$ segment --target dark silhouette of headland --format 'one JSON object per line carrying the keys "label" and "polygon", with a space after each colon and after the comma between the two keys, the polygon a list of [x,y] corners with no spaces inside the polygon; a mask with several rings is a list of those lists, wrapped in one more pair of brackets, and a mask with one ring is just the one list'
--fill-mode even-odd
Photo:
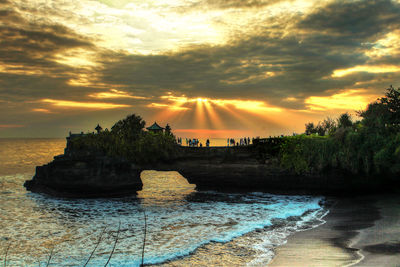
{"label": "dark silhouette of headland", "polygon": [[177,171],[200,190],[209,189],[226,191],[239,190],[260,191],[290,194],[357,194],[392,191],[399,183],[400,171],[400,91],[391,86],[387,90],[385,96],[372,103],[363,111],[357,112],[362,120],[354,121],[348,113],[344,113],[336,120],[328,118],[318,124],[310,123],[306,124],[305,134],[293,136],[286,136],[255,139],[252,143],[244,146],[210,147],[189,147],[181,146],[175,137],[170,126],[164,128],[155,123],[145,130],[145,123],[140,116],[131,115],[119,121],[109,130],[97,125],[96,129],[97,133],[79,134],[70,134],[67,138],[67,145],[63,155],[56,156],[52,162],[36,168],[36,173],[32,180],[26,181],[24,186],[30,191],[70,197],[107,197],[133,194],[142,189],[140,174],[143,170]]}

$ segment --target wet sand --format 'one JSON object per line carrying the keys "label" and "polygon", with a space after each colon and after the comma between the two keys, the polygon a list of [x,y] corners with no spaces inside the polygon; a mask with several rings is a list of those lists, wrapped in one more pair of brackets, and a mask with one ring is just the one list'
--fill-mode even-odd
{"label": "wet sand", "polygon": [[[331,198],[327,200],[327,208],[331,211],[323,219],[325,223],[313,229],[295,233],[290,236],[286,244],[274,248],[275,255],[268,265],[273,267],[302,266],[319,266],[323,267],[328,266],[400,266],[400,196],[392,195],[379,196],[363,196],[352,198]],[[248,247],[250,243],[244,242],[245,236],[226,243],[214,243],[203,246],[190,256],[159,265],[160,266],[265,266],[265,264],[257,265],[252,264],[248,261],[258,256]],[[222,253],[230,250],[230,254]]]}
{"label": "wet sand", "polygon": [[281,266],[400,266],[400,197],[393,195],[367,196],[352,198],[330,199],[330,212],[324,219],[326,223],[317,228],[292,235],[286,244],[275,249],[276,255],[268,266]]}
{"label": "wet sand", "polygon": [[361,249],[361,253],[365,258],[354,266],[400,266],[400,196],[386,196],[378,200],[376,204],[380,211],[381,219],[377,220],[374,226],[363,230],[357,238],[355,243],[353,246]]}

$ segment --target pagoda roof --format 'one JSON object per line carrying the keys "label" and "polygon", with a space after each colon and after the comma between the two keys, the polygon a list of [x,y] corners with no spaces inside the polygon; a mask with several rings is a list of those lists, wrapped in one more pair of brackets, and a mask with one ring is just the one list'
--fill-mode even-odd
{"label": "pagoda roof", "polygon": [[162,130],[165,129],[160,126],[159,126],[155,121],[154,124],[149,127],[145,128],[148,130]]}

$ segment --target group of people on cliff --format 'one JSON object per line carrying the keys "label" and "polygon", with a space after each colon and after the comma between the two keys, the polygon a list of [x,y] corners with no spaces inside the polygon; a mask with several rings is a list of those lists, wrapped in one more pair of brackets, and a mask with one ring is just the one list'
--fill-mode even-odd
{"label": "group of people on cliff", "polygon": [[[183,140],[185,141],[185,145],[191,147],[201,147],[206,146],[204,147],[209,147],[211,143],[210,139],[206,139],[205,144],[204,144],[198,140],[200,139],[194,138],[187,138],[183,139],[180,137],[177,138],[177,144],[182,145],[183,145]],[[250,137],[244,137],[237,140],[233,138],[228,138],[227,141],[227,146],[246,146],[251,144],[254,139],[250,139]]]}
{"label": "group of people on cliff", "polygon": [[252,144],[250,143],[251,141],[249,137],[243,137],[245,138],[240,138],[238,142],[233,138],[228,138],[227,141],[227,146],[244,146]]}
{"label": "group of people on cliff", "polygon": [[[203,144],[199,141],[200,140],[195,138],[191,139],[186,138],[185,140],[186,146],[193,147],[203,147]],[[207,139],[205,145],[207,147],[211,146],[210,145],[210,141],[211,140]],[[180,143],[182,146],[182,141]],[[179,145],[179,142],[178,143]]]}

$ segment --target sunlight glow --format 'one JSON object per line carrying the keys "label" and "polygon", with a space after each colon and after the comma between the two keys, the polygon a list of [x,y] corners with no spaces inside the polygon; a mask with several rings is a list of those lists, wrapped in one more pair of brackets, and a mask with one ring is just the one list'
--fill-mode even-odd
{"label": "sunlight glow", "polygon": [[54,57],[54,61],[61,64],[70,66],[76,68],[89,68],[99,66],[99,65],[95,60],[95,52],[90,51],[80,48],[75,48],[77,49],[72,49],[62,52],[64,53],[56,54]]}
{"label": "sunlight glow", "polygon": [[5,64],[3,61],[2,64],[0,66],[0,73],[7,73],[21,75],[43,75],[45,74],[51,77],[53,77],[55,76],[50,73],[46,73],[42,70],[32,66],[21,65],[13,64]]}
{"label": "sunlight glow", "polygon": [[204,102],[205,108],[205,110],[210,120],[211,124],[214,128],[224,128],[224,124],[222,120],[218,114],[214,107],[215,104],[213,104],[207,101]]}
{"label": "sunlight glow", "polygon": [[147,107],[154,108],[164,108],[175,111],[181,111],[188,110],[191,108],[185,107],[177,106],[165,104],[159,103],[152,103],[148,105],[147,106]]}
{"label": "sunlight glow", "polygon": [[374,43],[373,44],[372,48],[367,48],[365,53],[368,57],[375,58],[379,58],[385,56],[391,56],[395,55],[399,53],[398,49],[400,41],[400,30],[395,30],[395,31],[387,33],[384,37],[385,38],[380,39]]}
{"label": "sunlight glow", "polygon": [[109,98],[122,98],[141,99],[148,99],[148,97],[137,96],[131,95],[131,94],[127,92],[114,89],[112,89],[108,92],[102,92],[90,94],[87,96],[94,98],[100,99]]}
{"label": "sunlight glow", "polygon": [[47,114],[53,113],[55,113],[47,109],[41,108],[35,108],[33,109],[32,110],[32,111],[36,112],[45,113],[49,113]]}
{"label": "sunlight glow", "polygon": [[176,102],[180,103],[181,105],[193,102],[202,103],[210,103],[215,104],[220,106],[229,105],[233,106],[237,109],[244,110],[248,112],[256,113],[263,112],[281,112],[282,110],[281,108],[269,106],[263,101],[251,100],[227,99],[220,99],[200,98],[202,97],[194,98],[188,98],[184,96],[178,97],[170,95],[160,97],[169,101]]}
{"label": "sunlight glow", "polygon": [[207,102],[208,100],[209,99],[203,98],[197,98],[197,102]]}
{"label": "sunlight glow", "polygon": [[[95,87],[99,88],[97,87],[99,86],[94,86],[95,84],[94,79],[91,74],[90,76],[88,73],[79,73],[76,77],[68,80],[68,84],[72,86]],[[104,87],[99,87],[102,88]]]}
{"label": "sunlight glow", "polygon": [[370,65],[372,66],[364,65],[360,65],[351,68],[345,69],[341,69],[335,70],[331,76],[334,77],[342,77],[350,74],[356,72],[380,73],[399,72],[400,70],[400,66],[392,65]]}
{"label": "sunlight glow", "polygon": [[197,126],[203,128],[207,127],[208,118],[206,117],[204,104],[203,103],[203,99],[201,98],[197,98],[196,106],[195,111],[195,119]]}
{"label": "sunlight glow", "polygon": [[349,90],[349,91],[342,93],[335,94],[330,96],[312,96],[306,99],[305,102],[310,110],[318,111],[333,110],[360,110],[366,108],[367,104],[377,97],[376,95],[368,95],[366,94],[362,95],[362,90]]}
{"label": "sunlight glow", "polygon": [[251,132],[242,130],[235,130],[215,129],[174,129],[174,133],[176,133],[181,136],[193,137],[202,138],[210,138],[208,137],[212,136],[215,138],[222,138],[240,136],[247,136],[251,135]]}
{"label": "sunlight glow", "polygon": [[282,100],[289,102],[294,102],[298,101],[298,99],[294,97],[288,97]]}
{"label": "sunlight glow", "polygon": [[[67,82],[68,85],[79,87],[88,87],[102,89],[117,88],[124,87],[124,86],[119,84],[115,84],[105,83],[101,81],[101,78],[98,73],[86,71],[87,72],[81,72],[73,76],[75,77],[70,79]],[[90,97],[94,97],[94,95]]]}
{"label": "sunlight glow", "polygon": [[[293,10],[305,15],[323,1],[309,0],[273,1],[268,5],[260,5],[255,8],[241,8],[239,3],[238,7],[226,8],[218,8],[219,3],[230,1],[214,1],[184,0],[165,1],[143,0],[139,1],[117,0],[102,0],[92,1],[88,0],[74,1],[14,0],[15,4],[20,7],[19,10],[28,22],[41,21],[56,21],[60,24],[73,29],[80,35],[91,37],[97,48],[104,48],[118,51],[123,50],[131,53],[152,54],[179,49],[190,45],[203,44],[220,45],[230,40],[233,33],[245,35],[258,29],[257,25],[266,25],[265,21],[274,18],[276,22],[286,21],[288,10]],[[63,64],[69,64],[78,63],[81,67],[90,66],[94,61],[87,57],[82,58],[72,56],[63,60]],[[39,6],[47,12],[34,12]],[[275,27],[269,27],[269,32],[278,31]],[[283,33],[277,33],[280,37]]]}
{"label": "sunlight glow", "polygon": [[92,102],[80,102],[76,101],[60,100],[46,99],[42,99],[41,102],[48,103],[49,103],[55,106],[82,109],[109,109],[122,108],[131,107],[131,105],[121,104],[108,103]]}
{"label": "sunlight glow", "polygon": [[[210,128],[217,129],[225,128],[228,126],[222,118],[231,117],[235,119],[235,121],[239,122],[240,127],[252,128],[253,126],[248,114],[245,112],[255,115],[261,121],[266,119],[272,121],[277,114],[283,112],[282,108],[270,106],[264,101],[252,100],[226,99],[215,99],[203,97],[196,97],[190,98],[184,95],[178,96],[174,95],[169,91],[167,95],[161,96],[162,101],[159,103],[152,103],[147,106],[151,108],[158,108],[164,110],[155,117],[156,120],[164,121],[173,119],[175,121],[182,119],[184,119],[195,128],[204,129]],[[184,114],[176,111],[191,110],[190,112]]]}
{"label": "sunlight glow", "polygon": [[232,105],[238,109],[239,109],[254,113],[267,112],[281,112],[282,110],[281,108],[275,107],[267,106],[265,102],[261,101],[249,100],[222,100],[218,102],[223,105],[227,104],[228,105]]}

